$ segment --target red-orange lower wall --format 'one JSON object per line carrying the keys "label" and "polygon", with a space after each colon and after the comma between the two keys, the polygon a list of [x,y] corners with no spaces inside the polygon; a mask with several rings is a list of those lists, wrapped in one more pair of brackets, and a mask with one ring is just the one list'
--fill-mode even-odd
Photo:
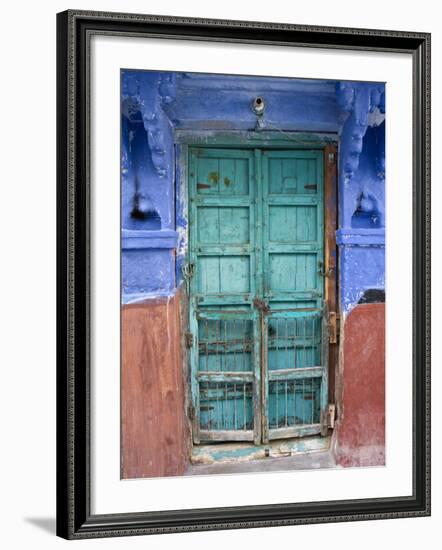
{"label": "red-orange lower wall", "polygon": [[351,311],[345,321],[341,343],[340,371],[338,377],[339,395],[338,399],[338,421],[333,434],[333,449],[337,463],[343,466],[372,466],[385,464],[385,307],[383,303],[360,304]]}
{"label": "red-orange lower wall", "polygon": [[[175,296],[122,307],[122,344],[121,409],[122,414],[121,469],[122,478],[156,477],[182,475],[187,467],[189,434],[185,410],[184,365],[181,343],[180,296]],[[341,345],[340,365],[337,380],[338,400],[338,419],[333,435],[332,447],[337,463],[343,466],[372,466],[385,464],[385,304],[363,304],[355,307],[345,320]]]}
{"label": "red-orange lower wall", "polygon": [[188,455],[186,447],[187,440],[180,325],[180,300],[178,294],[169,298],[151,300],[140,304],[126,305],[122,307],[122,358],[121,391],[122,434],[121,445],[121,478],[134,478],[182,475],[185,469]]}

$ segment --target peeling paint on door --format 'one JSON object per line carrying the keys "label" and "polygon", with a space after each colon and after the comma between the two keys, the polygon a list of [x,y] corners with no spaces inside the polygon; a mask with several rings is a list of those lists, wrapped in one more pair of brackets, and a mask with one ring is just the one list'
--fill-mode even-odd
{"label": "peeling paint on door", "polygon": [[[222,149],[198,147],[189,150],[190,242],[189,264],[195,266],[190,285],[190,325],[194,344],[191,351],[192,379],[192,395],[195,412],[193,441],[265,441],[320,433],[322,414],[327,402],[327,356],[323,348],[323,279],[319,267],[323,261],[323,152],[308,150]],[[201,185],[200,181],[219,180],[230,183],[221,187]],[[314,186],[305,182],[315,181]]]}

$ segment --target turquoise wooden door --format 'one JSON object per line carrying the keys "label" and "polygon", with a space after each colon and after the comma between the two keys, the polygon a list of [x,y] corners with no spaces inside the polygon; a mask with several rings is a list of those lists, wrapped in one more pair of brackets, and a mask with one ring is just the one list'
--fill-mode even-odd
{"label": "turquoise wooden door", "polygon": [[323,180],[322,151],[200,148],[189,149],[189,261],[187,272],[189,279],[190,329],[193,341],[190,354],[194,441],[253,441],[257,444],[272,439],[319,433],[321,429],[321,416],[327,404],[327,345],[321,270],[323,259]]}

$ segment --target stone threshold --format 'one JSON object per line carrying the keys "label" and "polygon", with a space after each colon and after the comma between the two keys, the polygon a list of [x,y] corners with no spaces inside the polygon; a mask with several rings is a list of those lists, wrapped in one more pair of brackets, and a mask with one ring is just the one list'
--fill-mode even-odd
{"label": "stone threshold", "polygon": [[323,437],[318,435],[306,437],[271,441],[267,444],[256,445],[249,443],[213,443],[193,446],[190,461],[192,465],[204,465],[234,463],[239,463],[272,459],[329,451],[331,439],[330,436]]}

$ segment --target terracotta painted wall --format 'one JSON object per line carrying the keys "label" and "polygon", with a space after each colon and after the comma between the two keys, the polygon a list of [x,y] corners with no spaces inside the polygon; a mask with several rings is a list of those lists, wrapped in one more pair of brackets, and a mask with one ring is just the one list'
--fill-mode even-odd
{"label": "terracotta painted wall", "polygon": [[372,466],[385,464],[385,307],[383,303],[371,303],[356,306],[349,314],[345,321],[341,346],[340,372],[338,378],[338,420],[333,436],[333,449],[337,463],[343,466]]}
{"label": "terracotta painted wall", "polygon": [[122,446],[121,477],[125,478],[158,477],[184,474],[187,458],[187,428],[186,424],[180,324],[180,302],[179,293],[172,297],[157,299],[131,305],[122,305],[122,373],[121,378]]}

